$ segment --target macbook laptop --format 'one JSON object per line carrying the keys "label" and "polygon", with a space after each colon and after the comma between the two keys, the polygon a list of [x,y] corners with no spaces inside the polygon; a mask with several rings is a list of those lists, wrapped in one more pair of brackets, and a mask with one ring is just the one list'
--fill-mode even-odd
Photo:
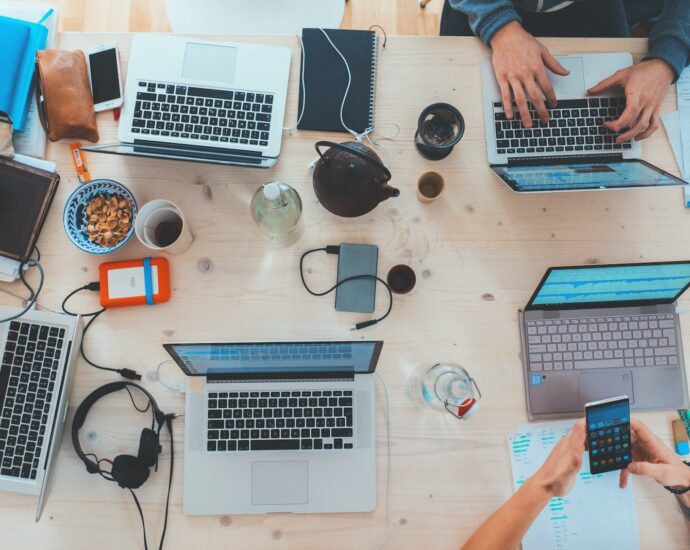
{"label": "macbook laptop", "polygon": [[289,49],[244,43],[209,42],[190,38],[139,33],[133,37],[128,66],[124,102],[118,130],[119,143],[82,147],[90,151],[267,168],[276,164],[280,152],[291,54]]}
{"label": "macbook laptop", "polygon": [[625,108],[625,98],[619,88],[594,97],[588,96],[586,90],[620,69],[632,65],[633,59],[630,53],[604,53],[563,56],[557,56],[558,61],[571,73],[564,77],[548,72],[557,97],[557,107],[549,109],[550,121],[546,123],[540,120],[534,107],[530,104],[533,126],[530,130],[522,125],[517,107],[513,105],[516,117],[508,121],[503,108],[500,91],[490,58],[482,59],[481,68],[488,161],[493,172],[515,192],[569,191],[683,185],[683,181],[640,159],[642,152],[641,142],[635,141],[618,144],[614,141],[620,135],[603,127],[604,122],[618,119]]}
{"label": "macbook laptop", "polygon": [[383,344],[379,341],[351,342],[222,343],[208,344],[164,344],[165,348],[185,374],[194,378],[187,383],[185,422],[184,513],[192,515],[261,514],[272,512],[315,513],[372,511],[376,504],[375,426],[375,392],[373,376]]}
{"label": "macbook laptop", "polygon": [[626,394],[634,411],[687,408],[688,394],[679,320],[676,310],[676,301],[690,285],[690,262],[656,263],[554,267],[548,270],[524,310],[519,312],[519,317],[527,403],[530,418],[581,416],[585,403]]}
{"label": "macbook laptop", "polygon": [[[18,319],[0,324],[0,351],[2,358],[0,373],[0,490],[39,496],[35,521],[40,519],[48,487],[49,476],[59,448],[65,419],[67,414],[69,394],[81,337],[81,325],[79,318],[50,312],[31,310]],[[18,308],[0,306],[0,319],[5,319],[22,312]]]}

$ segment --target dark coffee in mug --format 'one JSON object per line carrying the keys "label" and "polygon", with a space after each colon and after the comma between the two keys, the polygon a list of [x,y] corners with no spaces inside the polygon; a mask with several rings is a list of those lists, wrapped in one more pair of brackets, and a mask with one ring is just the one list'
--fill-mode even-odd
{"label": "dark coffee in mug", "polygon": [[154,236],[156,243],[156,245],[162,248],[167,247],[174,243],[179,237],[182,231],[183,225],[182,219],[173,220],[162,220],[157,226],[154,231]]}

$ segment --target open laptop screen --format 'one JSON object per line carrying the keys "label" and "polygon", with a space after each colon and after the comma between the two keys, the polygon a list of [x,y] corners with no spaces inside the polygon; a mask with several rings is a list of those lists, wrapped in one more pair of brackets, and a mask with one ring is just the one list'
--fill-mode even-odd
{"label": "open laptop screen", "polygon": [[201,344],[166,344],[163,346],[187,375],[251,375],[327,373],[364,373],[373,372],[381,350],[382,342],[376,341],[360,341],[356,342],[301,342],[279,343],[223,343]]}
{"label": "open laptop screen", "polygon": [[536,192],[639,187],[649,187],[673,185],[683,185],[685,182],[643,161],[637,159],[610,161],[604,159],[598,161],[590,162],[575,161],[571,163],[554,164],[549,163],[509,165],[505,166],[492,165],[492,169],[516,192]]}
{"label": "open laptop screen", "polygon": [[675,301],[690,285],[690,262],[659,263],[552,268],[548,270],[528,304],[527,309],[602,307],[670,303]]}

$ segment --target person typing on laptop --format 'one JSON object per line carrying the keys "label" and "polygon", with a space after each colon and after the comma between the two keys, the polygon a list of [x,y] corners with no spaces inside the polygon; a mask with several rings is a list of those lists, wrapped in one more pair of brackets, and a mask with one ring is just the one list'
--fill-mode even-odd
{"label": "person typing on laptop", "polygon": [[[604,126],[617,134],[616,143],[645,139],[654,133],[660,124],[659,111],[669,87],[688,63],[690,52],[690,3],[683,0],[604,0],[597,1],[525,0],[446,0],[441,25],[441,35],[477,35],[492,51],[492,59],[507,118],[519,115],[525,128],[533,128],[533,113],[547,123],[549,119],[549,108],[556,107],[557,99],[548,71],[564,77],[570,73],[534,36],[628,37],[631,26],[655,20],[649,39],[649,51],[641,62],[618,71],[587,90],[590,95],[598,94],[617,87],[624,88],[627,107],[617,119],[604,121]],[[512,99],[516,103],[518,114],[513,108]],[[532,104],[532,115],[528,101]]]}
{"label": "person typing on laptop", "polygon": [[[541,468],[521,486],[517,492],[484,522],[463,546],[463,550],[485,550],[517,548],[533,522],[552,498],[566,496],[575,484],[582,462],[582,456],[585,451],[585,420],[579,420],[568,434],[557,444]],[[625,489],[630,475],[650,477],[663,486],[678,490],[690,487],[690,470],[680,458],[650,431],[646,425],[639,421],[631,420],[633,443],[633,461],[620,474],[620,487]],[[678,496],[679,504],[686,517],[690,520],[690,491]]]}

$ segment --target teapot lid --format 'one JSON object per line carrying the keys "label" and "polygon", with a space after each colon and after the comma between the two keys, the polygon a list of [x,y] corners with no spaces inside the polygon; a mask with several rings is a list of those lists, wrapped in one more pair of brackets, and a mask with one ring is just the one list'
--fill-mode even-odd
{"label": "teapot lid", "polygon": [[315,143],[315,148],[321,159],[327,161],[320,149],[320,147],[326,146],[355,155],[376,167],[384,174],[385,178],[382,183],[389,181],[392,177],[390,172],[381,162],[350,144],[350,142],[340,143],[325,141],[319,141]]}

